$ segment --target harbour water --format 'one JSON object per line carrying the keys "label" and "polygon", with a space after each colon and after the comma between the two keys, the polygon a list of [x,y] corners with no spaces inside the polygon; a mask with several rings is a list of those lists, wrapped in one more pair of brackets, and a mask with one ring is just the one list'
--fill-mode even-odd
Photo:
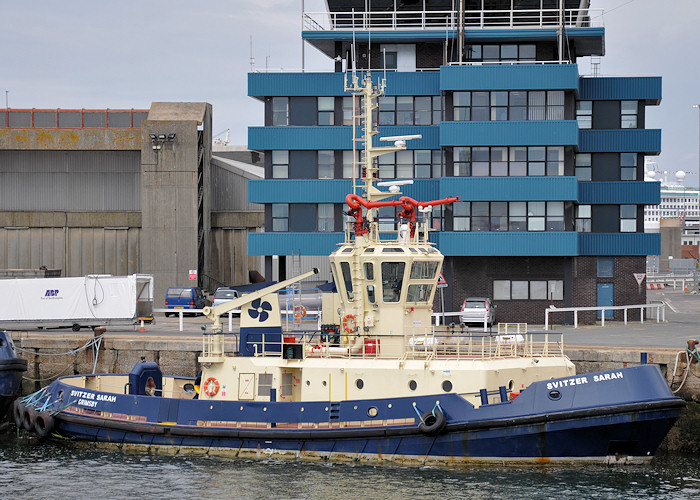
{"label": "harbour water", "polygon": [[464,498],[555,499],[565,498],[628,499],[682,499],[700,497],[700,457],[661,455],[648,465],[607,466],[601,465],[498,465],[454,468],[378,466],[354,464],[267,460],[248,460],[222,457],[170,456],[112,449],[99,449],[91,446],[40,440],[16,433],[14,427],[8,427],[0,435],[0,490],[2,498],[69,498],[73,499],[172,498],[226,498],[249,499],[282,498],[307,499],[339,498],[344,499]]}

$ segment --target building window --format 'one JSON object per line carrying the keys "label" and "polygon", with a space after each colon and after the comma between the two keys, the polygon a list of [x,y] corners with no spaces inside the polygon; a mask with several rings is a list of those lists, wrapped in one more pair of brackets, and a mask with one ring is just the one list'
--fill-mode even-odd
{"label": "building window", "polygon": [[579,181],[592,181],[592,161],[590,153],[580,153],[575,155],[575,174]]}
{"label": "building window", "polygon": [[288,178],[289,174],[289,151],[277,150],[273,150],[271,155],[272,159],[272,178]]}
{"label": "building window", "polygon": [[621,128],[638,128],[637,118],[638,112],[638,101],[621,101]]}
{"label": "building window", "polygon": [[[353,97],[346,96],[342,98],[342,114],[343,118],[342,125],[347,126],[352,126],[353,122]],[[356,102],[356,106],[359,106],[359,98]]]}
{"label": "building window", "polygon": [[592,101],[576,101],[576,117],[578,124],[579,129],[592,129]]}
{"label": "building window", "polygon": [[493,300],[563,300],[564,280],[532,280],[528,281],[522,280],[493,280]]}
{"label": "building window", "polygon": [[318,179],[333,179],[334,177],[335,152],[332,150],[319,150],[317,154],[318,175]]}
{"label": "building window", "polygon": [[460,202],[452,204],[453,214],[453,231],[470,231],[470,219],[471,211],[470,213],[471,206],[471,202]]}
{"label": "building window", "polygon": [[317,228],[319,232],[334,232],[334,204],[318,204],[317,217],[318,222],[317,224]]}
{"label": "building window", "polygon": [[377,218],[378,226],[379,231],[392,232],[396,230],[396,209],[392,205],[387,207],[379,207],[376,214]]}
{"label": "building window", "polygon": [[564,203],[560,201],[512,202],[461,202],[453,205],[453,230],[458,231],[487,232],[494,232],[557,231],[564,231]]}
{"label": "building window", "polygon": [[334,97],[318,97],[318,126],[330,126],[334,125]]}
{"label": "building window", "polygon": [[432,207],[431,218],[432,216],[431,222],[431,226],[433,230],[441,231],[444,227],[444,217],[445,209],[444,205],[438,205]]}
{"label": "building window", "polygon": [[614,257],[597,257],[597,277],[602,278],[614,277]]}
{"label": "building window", "polygon": [[[342,167],[343,169],[343,178],[349,179],[353,178],[353,150],[344,150],[342,159],[343,163]],[[360,179],[361,169],[360,162],[361,152],[357,150],[355,169],[355,177]]]}
{"label": "building window", "polygon": [[620,153],[620,180],[637,180],[637,153]]}
{"label": "building window", "polygon": [[466,45],[464,54],[467,61],[536,61],[536,44],[523,44],[483,45],[479,44],[477,45]]}
{"label": "building window", "polygon": [[272,232],[285,232],[289,231],[289,205],[285,203],[271,204],[272,222]]}
{"label": "building window", "polygon": [[282,126],[289,125],[289,97],[272,97],[272,126]]}
{"label": "building window", "polygon": [[576,214],[575,223],[577,232],[591,232],[591,205],[576,205]]}
{"label": "building window", "polygon": [[442,150],[403,150],[395,153],[391,153],[379,156],[377,160],[380,178],[385,179],[440,178],[442,161]]}
{"label": "building window", "polygon": [[389,51],[383,50],[383,67],[388,70],[397,70],[397,51]]}
{"label": "building window", "polygon": [[620,232],[636,232],[636,214],[637,210],[636,205],[620,205]]}
{"label": "building window", "polygon": [[455,176],[473,176],[477,177],[496,176],[562,176],[564,172],[564,146],[534,146],[528,147],[523,146],[519,147],[453,147],[453,171]]}
{"label": "building window", "polygon": [[439,125],[441,118],[441,98],[437,96],[383,96],[378,99],[379,111],[379,125]]}
{"label": "building window", "polygon": [[564,120],[564,91],[484,91],[472,92],[461,91],[453,93],[454,121],[497,121],[546,120]]}

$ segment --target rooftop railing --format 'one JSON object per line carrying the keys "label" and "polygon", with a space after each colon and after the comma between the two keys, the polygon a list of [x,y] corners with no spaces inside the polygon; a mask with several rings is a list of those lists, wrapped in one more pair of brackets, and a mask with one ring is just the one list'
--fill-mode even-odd
{"label": "rooftop railing", "polygon": [[[459,28],[459,12],[454,10],[437,11],[329,12],[306,12],[302,13],[303,31],[391,30],[454,30]],[[560,9],[510,9],[508,10],[464,10],[463,29],[513,29],[556,28],[562,24]],[[563,23],[566,28],[603,27],[603,9],[565,9]]]}

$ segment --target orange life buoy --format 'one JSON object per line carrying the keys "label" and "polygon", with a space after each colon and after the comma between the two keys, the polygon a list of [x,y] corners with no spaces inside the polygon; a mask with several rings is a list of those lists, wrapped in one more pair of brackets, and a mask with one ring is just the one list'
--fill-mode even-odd
{"label": "orange life buoy", "polygon": [[[343,319],[343,322],[342,322],[344,330],[348,333],[354,333],[357,326],[356,323],[356,319],[355,315],[351,314],[347,314]],[[349,327],[348,324],[352,319],[352,327]]]}
{"label": "orange life buoy", "polygon": [[306,308],[302,305],[295,305],[293,310],[294,312],[294,316],[297,322],[301,322],[301,319],[305,317],[306,315]]}
{"label": "orange life buoy", "polygon": [[205,381],[204,386],[204,391],[206,395],[212,397],[218,393],[220,386],[219,382],[215,377],[210,377]]}

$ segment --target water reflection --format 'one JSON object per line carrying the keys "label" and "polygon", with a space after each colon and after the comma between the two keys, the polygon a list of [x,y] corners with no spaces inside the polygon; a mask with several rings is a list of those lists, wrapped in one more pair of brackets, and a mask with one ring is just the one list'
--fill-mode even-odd
{"label": "water reflection", "polygon": [[426,498],[432,497],[490,499],[494,498],[535,499],[565,498],[624,499],[664,499],[697,498],[700,493],[700,458],[669,455],[658,457],[648,466],[556,465],[538,466],[480,466],[451,469],[428,467],[411,468],[406,467],[268,460],[247,460],[222,457],[157,455],[141,452],[109,450],[71,443],[49,442],[16,434],[13,427],[0,434],[0,488],[3,498],[25,497],[32,498],[229,498],[253,499],[270,498],[343,498],[383,499]]}

